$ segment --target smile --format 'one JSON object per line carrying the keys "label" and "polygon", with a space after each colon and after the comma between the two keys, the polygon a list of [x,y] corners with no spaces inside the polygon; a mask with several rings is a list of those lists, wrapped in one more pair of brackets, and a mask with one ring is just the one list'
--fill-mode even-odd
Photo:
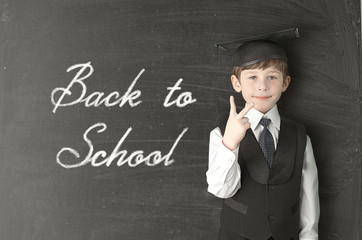
{"label": "smile", "polygon": [[271,96],[254,96],[254,98],[262,100],[265,100],[271,98]]}

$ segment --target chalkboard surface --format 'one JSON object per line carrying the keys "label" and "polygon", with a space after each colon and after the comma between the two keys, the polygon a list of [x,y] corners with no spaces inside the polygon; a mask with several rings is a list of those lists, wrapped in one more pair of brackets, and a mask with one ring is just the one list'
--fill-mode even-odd
{"label": "chalkboard surface", "polygon": [[213,44],[298,26],[302,38],[282,43],[289,55],[292,83],[279,105],[281,113],[305,124],[312,141],[319,171],[321,204],[320,239],[359,240],[361,209],[361,123],[360,4],[358,0],[336,1],[319,0],[253,1],[194,1],[38,0],[2,0],[0,7],[0,130],[1,155],[0,186],[0,238],[9,240],[30,239],[43,240],[78,239],[110,240],[169,239],[217,239],[221,206],[221,200],[208,193],[205,174],[208,162],[208,133],[215,128],[216,108],[228,109],[228,96],[234,94],[229,81],[231,70],[231,53],[216,49]]}

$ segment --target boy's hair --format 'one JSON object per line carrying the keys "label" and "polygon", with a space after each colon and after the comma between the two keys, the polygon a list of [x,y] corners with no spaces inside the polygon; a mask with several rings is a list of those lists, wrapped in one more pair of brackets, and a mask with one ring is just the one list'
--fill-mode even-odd
{"label": "boy's hair", "polygon": [[285,79],[289,74],[287,61],[282,59],[270,59],[263,61],[250,65],[242,67],[234,66],[232,74],[236,76],[239,80],[240,76],[240,75],[243,70],[256,69],[263,69],[263,70],[269,67],[274,67],[280,71],[281,71],[283,75],[283,79]]}

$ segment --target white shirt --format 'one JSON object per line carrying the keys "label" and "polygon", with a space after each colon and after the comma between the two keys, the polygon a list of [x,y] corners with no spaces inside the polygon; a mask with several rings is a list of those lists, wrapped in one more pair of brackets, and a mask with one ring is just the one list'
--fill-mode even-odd
{"label": "white shirt", "polygon": [[[241,187],[241,183],[240,179],[241,173],[240,167],[238,163],[238,157],[239,147],[232,152],[222,144],[222,134],[219,128],[215,128],[210,134],[209,151],[209,168],[206,174],[207,178],[209,192],[220,198],[231,198]],[[318,240],[318,226],[320,210],[319,203],[317,170],[310,138],[307,135],[307,139],[302,172],[300,199],[301,203],[300,216],[300,227],[301,231],[299,235],[299,240]],[[251,129],[258,140],[263,128],[259,123],[262,117],[266,117],[272,120],[267,129],[271,132],[274,139],[274,146],[277,147],[281,120],[276,104],[268,113],[264,114],[252,108],[246,115],[251,125]]]}

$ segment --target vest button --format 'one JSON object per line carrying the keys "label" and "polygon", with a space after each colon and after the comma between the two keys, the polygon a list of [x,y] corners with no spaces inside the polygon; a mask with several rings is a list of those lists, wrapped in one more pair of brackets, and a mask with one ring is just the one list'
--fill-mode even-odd
{"label": "vest button", "polygon": [[272,191],[274,190],[274,186],[273,185],[269,185],[269,190]]}
{"label": "vest button", "polygon": [[276,220],[276,216],[274,215],[269,215],[269,221],[275,221]]}

